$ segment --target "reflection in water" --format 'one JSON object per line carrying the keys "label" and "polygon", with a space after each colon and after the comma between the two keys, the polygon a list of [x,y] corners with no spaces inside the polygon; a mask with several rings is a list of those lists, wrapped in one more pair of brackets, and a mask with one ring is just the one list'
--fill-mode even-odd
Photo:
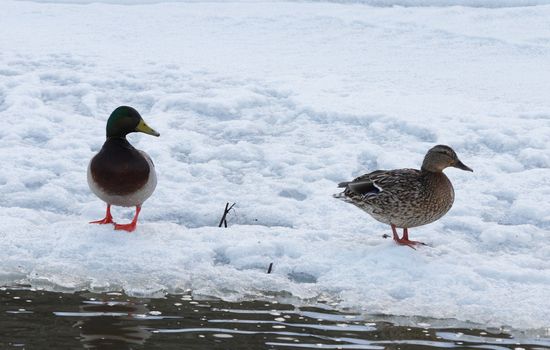
{"label": "reflection in water", "polygon": [[[23,289],[0,288],[0,349],[39,349],[43,348],[62,349],[258,349],[397,349],[405,350],[434,349],[492,349],[529,350],[550,349],[550,335],[544,329],[528,334],[516,332],[513,337],[509,332],[493,329],[489,330],[475,329],[470,324],[447,321],[381,316],[369,316],[335,311],[323,304],[318,304],[314,307],[297,307],[289,304],[261,301],[231,303],[218,300],[197,300],[188,295],[173,295],[157,299],[132,298],[120,293],[106,293],[102,294],[86,293],[65,294]],[[439,322],[439,327],[431,326],[428,322]]]}
{"label": "reflection in water", "polygon": [[81,341],[86,349],[131,349],[131,345],[137,345],[144,344],[147,339],[151,336],[151,332],[145,327],[138,322],[132,322],[133,319],[146,317],[149,312],[145,304],[132,302],[94,301],[89,300],[79,307],[80,311],[72,315],[56,313],[57,316],[79,316],[80,320],[74,326],[80,328]]}

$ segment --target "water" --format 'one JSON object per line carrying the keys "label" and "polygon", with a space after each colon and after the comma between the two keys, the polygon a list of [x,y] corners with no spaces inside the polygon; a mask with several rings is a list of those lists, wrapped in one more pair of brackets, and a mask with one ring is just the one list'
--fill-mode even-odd
{"label": "water", "polygon": [[0,349],[293,349],[416,349],[550,349],[550,334],[543,330],[530,333],[512,332],[501,329],[475,329],[464,323],[459,327],[457,322],[358,314],[337,311],[321,303],[311,306],[299,306],[272,301],[227,302],[215,299],[194,298],[189,295],[172,295],[154,299],[130,297],[121,293],[60,293],[32,290],[28,288],[0,288]]}

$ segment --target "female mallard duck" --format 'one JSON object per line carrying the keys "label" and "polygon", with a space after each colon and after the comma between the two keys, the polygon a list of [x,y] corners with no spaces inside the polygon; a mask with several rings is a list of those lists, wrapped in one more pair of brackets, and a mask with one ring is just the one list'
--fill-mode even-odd
{"label": "female mallard duck", "polygon": [[[337,186],[345,188],[343,192],[336,195],[336,197],[353,204],[368,213],[378,221],[391,225],[394,242],[414,248],[415,245],[425,243],[409,240],[408,233],[408,228],[424,225],[435,221],[443,216],[452,206],[454,199],[454,192],[452,184],[443,171],[446,167],[453,167],[468,171],[474,171],[461,162],[454,151],[450,147],[443,145],[437,145],[428,151],[424,159],[421,169],[378,170],[361,176],[349,182],[342,182]],[[403,228],[403,237],[399,238],[395,227]]]}
{"label": "female mallard duck", "polygon": [[[107,204],[106,216],[103,220],[93,221],[89,223],[105,224],[114,223],[116,230],[125,230],[130,232],[135,230],[142,203],[152,195],[157,183],[156,175],[152,159],[144,152],[136,149],[126,140],[126,135],[132,132],[141,132],[158,137],[160,134],[148,126],[134,108],[122,105],[114,110],[107,121],[106,132],[107,139],[99,153],[92,158],[88,166],[87,177],[90,190]],[[113,222],[110,210],[111,205],[127,207],[136,206],[135,216],[130,224],[117,224]]]}

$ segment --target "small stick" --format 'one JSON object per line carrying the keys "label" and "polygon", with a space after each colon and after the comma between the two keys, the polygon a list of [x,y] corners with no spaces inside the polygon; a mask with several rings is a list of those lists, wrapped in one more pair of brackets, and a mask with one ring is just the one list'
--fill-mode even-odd
{"label": "small stick", "polygon": [[221,219],[219,224],[218,227],[221,227],[224,222],[226,217],[229,204],[228,201],[225,206],[224,212]]}
{"label": "small stick", "polygon": [[225,206],[224,213],[219,223],[218,227],[222,227],[222,223],[227,229],[227,222],[226,217],[230,210],[234,207],[236,203],[233,203],[230,207],[228,201]]}
{"label": "small stick", "polygon": [[267,274],[270,274],[272,271],[273,263],[272,261],[269,265],[267,272]]}

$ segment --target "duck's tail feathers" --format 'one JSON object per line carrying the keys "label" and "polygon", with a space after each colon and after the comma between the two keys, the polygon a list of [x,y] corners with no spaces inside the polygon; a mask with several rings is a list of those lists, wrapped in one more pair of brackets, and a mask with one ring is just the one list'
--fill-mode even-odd
{"label": "duck's tail feathers", "polygon": [[[334,194],[333,193],[333,197],[338,199],[345,200],[346,200],[345,189],[344,191]],[[343,188],[347,189],[349,184],[352,182],[348,181],[347,182],[343,182],[339,183],[337,187],[339,188]]]}
{"label": "duck's tail feathers", "polygon": [[[333,198],[334,198],[346,201],[348,199],[345,193],[347,192],[345,191],[344,191],[337,193],[333,194]],[[343,187],[347,187],[345,186],[340,186]]]}

